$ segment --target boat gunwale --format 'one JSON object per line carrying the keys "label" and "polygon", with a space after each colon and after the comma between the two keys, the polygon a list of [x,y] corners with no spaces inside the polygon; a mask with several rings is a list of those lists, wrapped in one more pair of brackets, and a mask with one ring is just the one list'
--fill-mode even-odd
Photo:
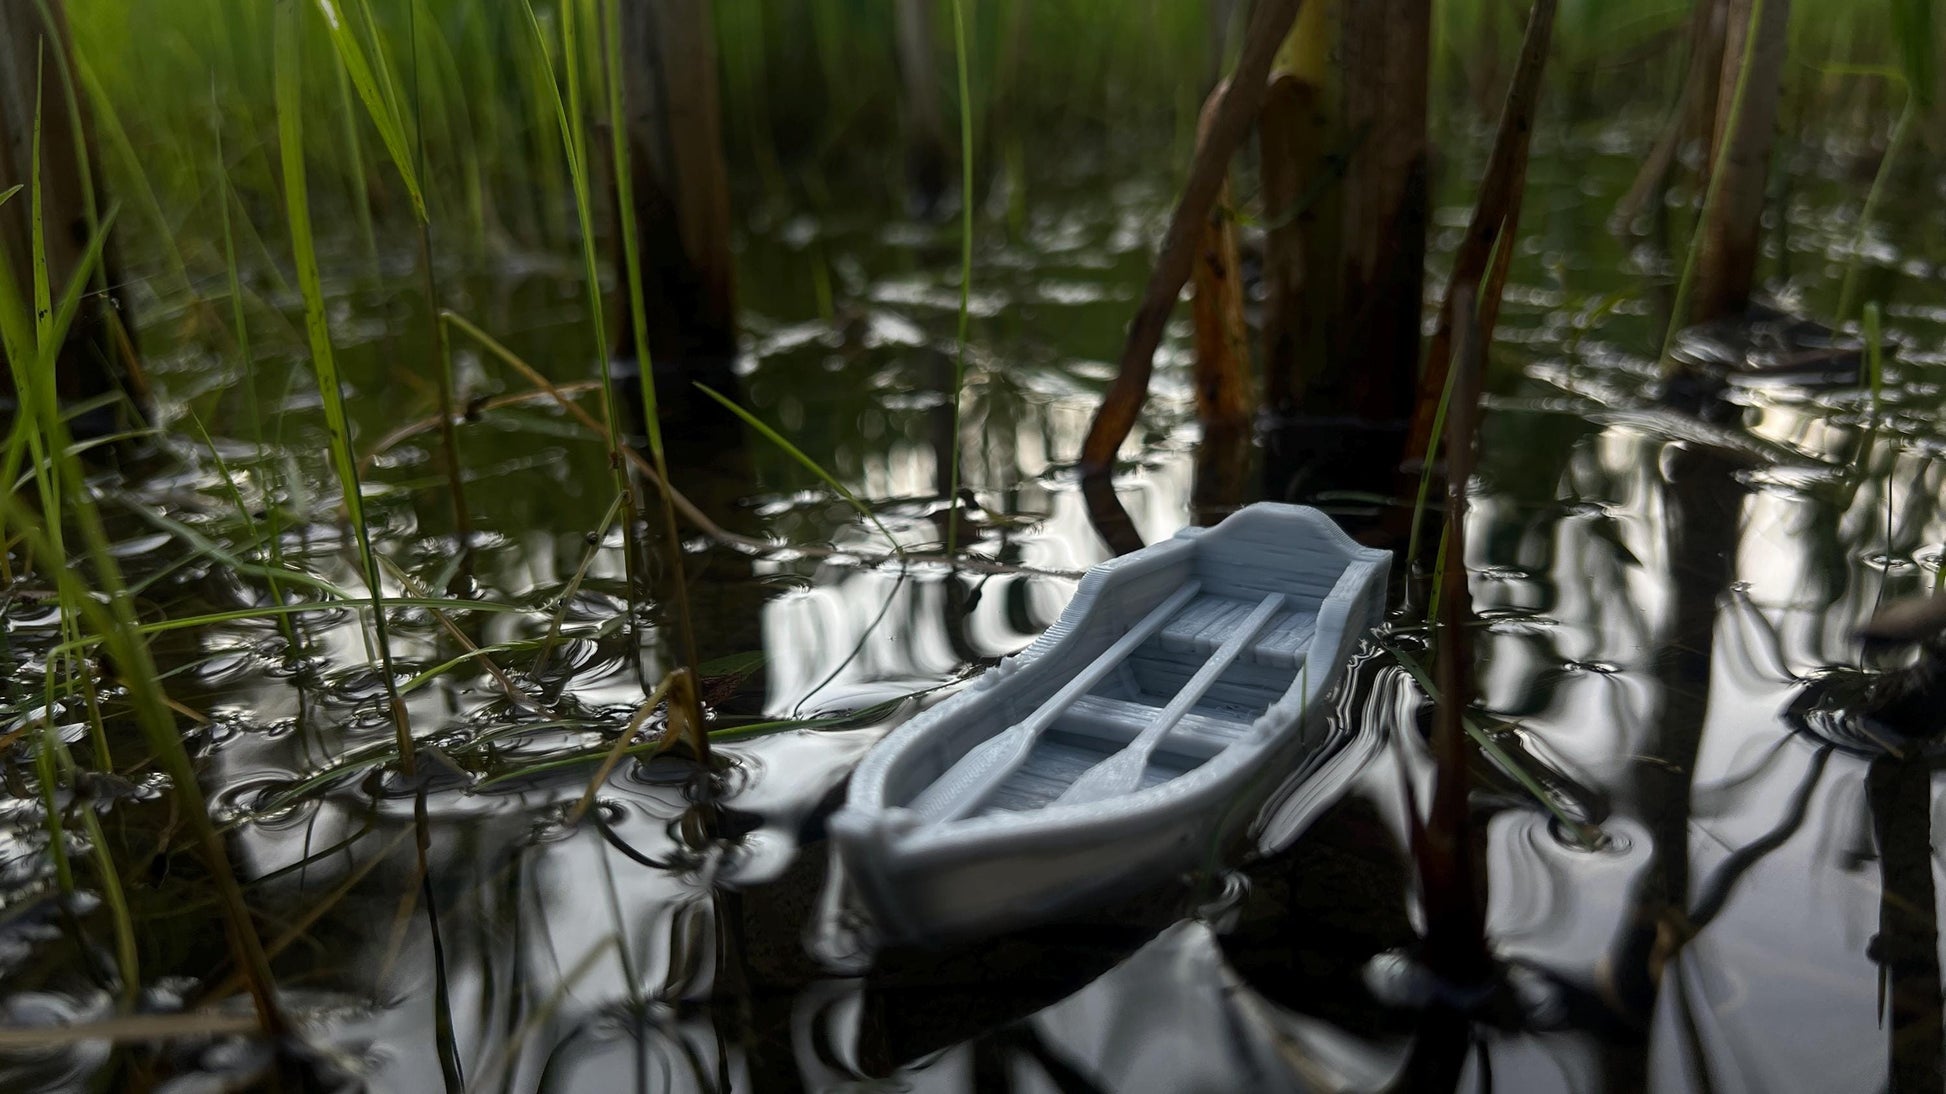
{"label": "boat gunwale", "polygon": [[[1096,624],[1096,613],[1115,609],[1108,595],[1119,585],[1166,567],[1196,564],[1202,539],[1222,527],[1185,529],[1171,539],[1091,568],[1076,589],[1073,601],[1082,607],[1071,621],[1068,612],[1036,640],[954,697],[893,731],[858,765],[845,809],[902,858],[913,857],[938,865],[982,852],[996,842],[1016,847],[1058,837],[1070,842],[1077,835],[1137,820],[1158,820],[1208,808],[1207,800],[1249,782],[1245,767],[1297,737],[1265,731],[1268,724],[1294,724],[1323,711],[1318,705],[1338,679],[1364,622],[1352,615],[1390,564],[1390,553],[1358,544],[1321,513],[1295,506],[1273,505],[1264,517],[1301,521],[1320,546],[1341,554],[1341,565],[1328,592],[1318,599],[1312,644],[1288,687],[1229,745],[1190,770],[1155,785],[1094,802],[1044,805],[1030,810],[985,812],[949,821],[916,823],[907,807],[886,803],[886,783],[911,750],[954,728],[953,723],[974,697],[1042,664],[1060,646]],[[1320,638],[1336,638],[1324,672],[1313,681],[1310,671]],[[1324,741],[1325,748],[1342,749],[1343,741]]]}
{"label": "boat gunwale", "polygon": [[[999,841],[1014,845],[1023,833],[1068,833],[1091,829],[1134,818],[1162,817],[1201,809],[1204,799],[1226,793],[1248,780],[1247,766],[1287,741],[1283,734],[1265,733],[1261,727],[1268,721],[1294,723],[1310,715],[1342,669],[1341,663],[1313,690],[1304,669],[1299,670],[1288,690],[1227,747],[1190,770],[1154,785],[1094,802],[1058,804],[1052,802],[1031,810],[986,812],[953,820],[897,829],[894,839],[901,853],[937,853]],[[881,803],[876,806],[881,816],[896,817],[902,808]],[[1337,606],[1348,617],[1353,598],[1347,597]],[[934,732],[946,729],[935,724]]]}

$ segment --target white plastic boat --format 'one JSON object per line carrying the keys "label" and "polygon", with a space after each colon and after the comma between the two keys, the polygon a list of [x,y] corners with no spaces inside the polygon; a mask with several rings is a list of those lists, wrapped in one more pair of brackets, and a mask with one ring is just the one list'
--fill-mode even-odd
{"label": "white plastic boat", "polygon": [[908,941],[962,937],[1032,922],[1159,881],[1214,858],[1250,819],[1266,794],[1299,767],[1315,770],[1337,754],[1344,741],[1329,736],[1320,699],[1338,679],[1360,636],[1382,613],[1389,553],[1357,545],[1320,512],[1299,506],[1262,503],[1090,570],[1063,616],[1043,636],[950,699],[893,731],[869,753],[851,779],[847,803],[829,822],[846,873],[885,934]]}

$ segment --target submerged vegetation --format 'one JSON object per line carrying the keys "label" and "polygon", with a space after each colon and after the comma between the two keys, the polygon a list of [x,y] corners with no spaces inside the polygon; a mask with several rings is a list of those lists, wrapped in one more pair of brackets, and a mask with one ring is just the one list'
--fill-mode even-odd
{"label": "submerged vegetation", "polygon": [[[745,0],[0,0],[0,340],[9,396],[0,541],[0,1088],[153,1089],[185,1077],[263,1088],[818,1088],[963,1061],[972,1088],[1029,1066],[1061,1083],[1093,1043],[1058,999],[1221,996],[1261,1057],[1344,1063],[1362,1031],[1399,1031],[1338,1087],[1446,1086],[1544,1030],[1618,1090],[1653,1068],[1765,1070],[1730,1013],[1715,1011],[1708,928],[1750,913],[1735,897],[1833,803],[1818,787],[1857,767],[1853,842],[1883,864],[1865,973],[1891,1001],[1872,1059],[1895,1088],[1939,1089],[1941,976],[1932,893],[1928,732],[1803,697],[1875,688],[1872,711],[1923,710],[1929,660],[1876,676],[1850,635],[1881,603],[1946,581],[1937,417],[1946,347],[1943,31],[1930,0],[1204,2]],[[817,844],[850,762],[882,729],[1046,628],[1089,563],[1262,497],[1315,503],[1405,558],[1404,608],[1340,694],[1338,718],[1386,745],[1320,834],[1286,847],[1267,808],[1250,885],[1203,885],[1163,903],[1172,928],[1003,944],[972,959],[872,957]],[[1689,1022],[1704,1058],[1657,1058],[1657,1029]],[[1212,1062],[1182,1081],[1220,1089],[1267,1075]],[[1613,906],[1563,910],[1579,877]],[[1726,694],[1763,717],[1733,739]],[[1773,801],[1737,814],[1742,787],[1773,783]],[[1092,1084],[1132,1081],[1103,1048]]]}

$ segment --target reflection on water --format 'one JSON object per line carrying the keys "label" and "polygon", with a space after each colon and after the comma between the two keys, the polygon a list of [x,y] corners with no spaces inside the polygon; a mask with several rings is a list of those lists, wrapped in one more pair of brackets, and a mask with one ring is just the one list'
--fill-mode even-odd
{"label": "reflection on water", "polygon": [[[1941,982],[1933,824],[1939,777],[1926,751],[1822,733],[1788,712],[1808,682],[1859,659],[1851,631],[1883,599],[1928,587],[1942,563],[1940,385],[1946,306],[1934,284],[1887,310],[1906,344],[1876,423],[1859,392],[1733,388],[1727,413],[1699,423],[1651,399],[1653,307],[1582,186],[1622,188],[1635,168],[1625,138],[1536,158],[1533,233],[1506,306],[1464,557],[1472,576],[1481,715],[1551,808],[1601,833],[1582,842],[1510,772],[1483,761],[1476,793],[1493,947],[1512,970],[1514,1004],[1488,1021],[1390,1008],[1373,993],[1371,958],[1409,947],[1424,924],[1412,885],[1402,784],[1429,795],[1423,698],[1390,652],[1364,651],[1334,714],[1371,757],[1324,819],[1304,827],[1320,788],[1287,786],[1260,817],[1251,861],[1100,914],[959,951],[874,954],[829,876],[822,826],[854,761],[891,723],[1040,633],[1072,595],[1075,571],[1290,484],[1245,442],[1201,443],[1188,417],[1183,330],[1171,332],[1151,404],[1107,496],[1091,496],[1068,474],[1167,199],[1160,183],[1039,193],[1020,231],[984,242],[961,430],[954,436],[945,385],[958,296],[951,236],[842,209],[746,225],[748,337],[739,398],[859,493],[903,544],[944,539],[939,481],[956,444],[971,497],[963,528],[994,573],[876,563],[883,537],[787,456],[723,419],[671,435],[675,480],[713,519],[743,534],[840,550],[758,556],[697,540],[684,544],[707,700],[720,724],[865,711],[859,720],[725,743],[707,771],[673,755],[625,761],[584,823],[566,823],[599,754],[673,658],[666,596],[632,616],[601,446],[542,402],[494,409],[462,429],[480,598],[532,611],[400,612],[393,638],[427,772],[410,782],[387,766],[391,726],[353,612],[299,617],[295,660],[277,626],[252,621],[167,634],[155,646],[176,698],[208,720],[193,740],[297,1020],[375,1090],[473,1089],[1382,1090],[1403,1083],[1475,1090],[1941,1089]],[[12,796],[0,813],[0,1001],[7,1027],[102,1017],[113,1011],[98,901],[58,902],[38,809]],[[262,604],[263,590],[197,558],[179,528],[237,543],[241,524],[204,451],[184,444],[119,495],[176,523],[159,527],[116,510],[128,564],[158,617]],[[252,509],[284,511],[283,555],[339,586],[360,581],[329,513],[329,468],[300,441],[270,450],[218,439]],[[427,434],[404,440],[375,465],[372,510],[385,549],[420,585],[443,585],[454,562]],[[473,307],[512,316],[509,343],[560,378],[586,379],[591,367],[560,346],[573,280],[537,263],[462,284]],[[162,853],[134,900],[149,926],[220,983],[231,975],[189,862]],[[29,1052],[0,1048],[0,1087],[85,1089],[123,1074],[99,1041]],[[60,631],[49,604],[24,595],[4,605],[15,685],[31,690]],[[396,330],[341,331],[353,382],[372,385],[422,324],[401,319]],[[152,786],[99,790],[98,810],[152,847],[170,823]],[[827,265],[834,314],[814,320],[761,271]],[[222,1072],[221,1039],[177,1045],[141,1066]],[[180,399],[213,386],[193,345],[161,369]],[[1793,246],[1830,248],[1850,230],[1798,208]],[[460,376],[473,397],[518,391],[486,361],[464,356]],[[393,408],[359,402],[364,437],[397,424]],[[148,986],[153,1010],[181,1009],[191,984]],[[316,406],[285,398],[292,438],[315,426]],[[81,737],[85,713],[72,703],[49,712],[61,734]],[[447,622],[488,653],[421,680],[462,652]],[[273,393],[297,346],[267,347]]]}

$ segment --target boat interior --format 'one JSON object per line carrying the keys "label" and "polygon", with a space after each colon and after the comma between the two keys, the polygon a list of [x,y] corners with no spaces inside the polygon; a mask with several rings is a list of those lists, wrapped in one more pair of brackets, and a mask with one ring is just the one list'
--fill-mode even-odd
{"label": "boat interior", "polygon": [[1034,741],[1027,758],[987,795],[980,812],[1029,810],[1056,802],[1086,773],[1129,747],[1176,704],[1185,708],[1159,736],[1142,769],[1136,789],[1157,785],[1199,767],[1241,736],[1296,680],[1316,629],[1316,607],[1281,599],[1269,609],[1269,619],[1219,664],[1227,643],[1267,599],[1199,593],[1140,644],[1095,686],[1068,702]]}
{"label": "boat interior", "polygon": [[1337,638],[1316,664],[1311,657],[1325,611],[1325,633],[1336,636],[1368,609],[1361,596],[1378,561],[1340,534],[1327,518],[1266,509],[1240,512],[1213,529],[1189,531],[1085,587],[1011,680],[955,707],[941,733],[919,737],[887,783],[888,798],[928,825],[1058,806],[1096,804],[1167,783],[1209,763],[1249,735],[1253,726],[1311,672],[1320,687],[1335,669]]}

